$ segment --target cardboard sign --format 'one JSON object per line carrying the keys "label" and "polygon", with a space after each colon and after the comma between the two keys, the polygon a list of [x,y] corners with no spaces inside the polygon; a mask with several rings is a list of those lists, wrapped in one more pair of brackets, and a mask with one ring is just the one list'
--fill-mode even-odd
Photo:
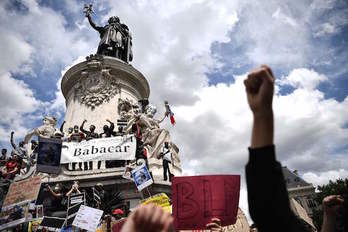
{"label": "cardboard sign", "polygon": [[72,225],[88,231],[95,231],[98,225],[103,214],[103,211],[98,209],[93,208],[83,205],[81,205],[79,210],[72,224]]}
{"label": "cardboard sign", "polygon": [[60,168],[60,164],[62,145],[62,141],[59,139],[45,138],[39,137],[39,144],[37,162],[36,170],[39,172],[58,174],[59,174]]}
{"label": "cardboard sign", "polygon": [[131,172],[135,183],[139,191],[141,191],[145,188],[149,186],[153,183],[153,181],[147,168],[145,164],[144,164],[137,167],[133,170]]}
{"label": "cardboard sign", "polygon": [[85,140],[78,143],[70,142],[63,142],[62,152],[62,156],[60,162],[62,164],[70,163],[75,162],[86,162],[98,160],[131,160],[135,158],[136,146],[136,140],[133,135],[131,136],[119,136],[107,138],[92,139],[87,141]]}
{"label": "cardboard sign", "polygon": [[144,205],[153,204],[157,205],[161,207],[167,212],[171,213],[171,206],[169,197],[164,193],[161,193],[154,195],[144,200],[141,200],[141,204]]}
{"label": "cardboard sign", "polygon": [[173,214],[175,219],[174,224],[176,230],[182,230],[205,229],[205,225],[210,222],[211,218],[216,217],[220,219],[223,226],[230,225],[235,223],[238,210],[240,185],[240,175],[211,175],[209,176],[197,176],[173,177],[172,188]]}
{"label": "cardboard sign", "polygon": [[35,177],[26,179],[26,180],[19,181],[17,182],[13,182],[10,186],[3,204],[2,209],[5,210],[14,206],[22,203],[36,201],[37,198],[40,190],[41,180],[42,179],[38,176]]}

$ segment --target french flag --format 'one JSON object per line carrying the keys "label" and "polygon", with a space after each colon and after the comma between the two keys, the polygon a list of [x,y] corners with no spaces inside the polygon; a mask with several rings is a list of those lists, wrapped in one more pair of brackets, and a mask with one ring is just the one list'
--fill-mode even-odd
{"label": "french flag", "polygon": [[168,116],[169,114],[170,121],[173,126],[174,126],[176,122],[175,123],[174,113],[172,112],[170,107],[167,101],[165,101],[166,112]]}

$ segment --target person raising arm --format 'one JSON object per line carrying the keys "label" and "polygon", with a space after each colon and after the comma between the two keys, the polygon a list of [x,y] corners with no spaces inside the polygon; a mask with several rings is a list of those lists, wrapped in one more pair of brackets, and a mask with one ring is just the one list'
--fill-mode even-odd
{"label": "person raising arm", "polygon": [[274,83],[275,79],[272,71],[267,65],[263,65],[252,71],[244,82],[246,88],[247,100],[253,115],[253,123],[251,141],[251,145],[249,148],[249,161],[246,166],[246,177],[248,193],[249,210],[251,217],[261,232],[270,231],[308,231],[295,216],[290,209],[288,195],[280,163],[276,161],[274,141],[274,123],[272,106],[274,90]]}

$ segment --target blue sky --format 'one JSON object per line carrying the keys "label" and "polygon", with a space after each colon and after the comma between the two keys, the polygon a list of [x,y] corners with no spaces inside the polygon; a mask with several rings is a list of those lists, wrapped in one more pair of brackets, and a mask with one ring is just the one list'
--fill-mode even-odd
{"label": "blue sky", "polygon": [[[249,70],[263,63],[269,64],[273,69],[277,78],[276,94],[274,102],[278,159],[292,169],[297,169],[306,180],[316,185],[326,183],[330,180],[348,176],[348,77],[347,57],[348,53],[348,3],[344,0],[313,0],[265,1],[207,1],[203,0],[183,1],[112,1],[93,1],[95,13],[93,17],[97,24],[103,25],[111,15],[117,15],[128,25],[133,35],[134,67],[143,73],[150,83],[152,103],[160,107],[164,100],[169,100],[176,115],[177,125],[173,128],[165,124],[179,148],[185,174],[226,173],[244,174],[243,168],[247,160],[246,148],[250,142],[251,115],[247,105],[242,81]],[[85,56],[95,52],[99,41],[99,34],[89,26],[83,14],[84,1],[43,1],[0,1],[0,59],[0,146],[9,148],[9,131],[14,130],[17,141],[33,128],[40,125],[43,114],[50,114],[57,117],[60,125],[64,118],[65,106],[64,99],[60,92],[60,78],[71,64],[84,60]],[[246,208],[245,185],[243,181],[241,200]]]}

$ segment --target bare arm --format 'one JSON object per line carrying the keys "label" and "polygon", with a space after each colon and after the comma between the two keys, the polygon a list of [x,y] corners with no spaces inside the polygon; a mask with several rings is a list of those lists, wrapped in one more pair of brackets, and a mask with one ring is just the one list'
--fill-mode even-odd
{"label": "bare arm", "polygon": [[253,113],[254,122],[253,125],[251,143],[251,148],[258,148],[273,145],[274,129],[273,115],[272,104],[274,88],[274,77],[272,72],[270,68],[264,65],[250,73],[244,83],[246,87],[247,97],[249,105]]}
{"label": "bare arm", "polygon": [[18,171],[18,167],[16,167],[11,171],[7,173],[9,174],[13,174],[17,172]]}
{"label": "bare arm", "polygon": [[84,127],[83,129],[85,122],[86,124],[87,120],[84,120],[81,125],[80,127],[80,131],[81,131],[86,134],[90,133],[89,132],[89,131],[84,130]]}
{"label": "bare arm", "polygon": [[16,144],[14,142],[14,137],[13,139],[14,135],[13,137],[14,133],[12,130],[11,135],[10,141],[13,148],[14,149],[16,150],[17,148]]}
{"label": "bare arm", "polygon": [[114,123],[107,119],[106,121],[110,123],[110,127],[109,128],[111,132],[113,131],[115,126],[114,127]]}
{"label": "bare arm", "polygon": [[69,197],[72,193],[74,189],[73,187],[66,193],[66,197]]}
{"label": "bare arm", "polygon": [[93,28],[99,32],[100,32],[100,31],[102,27],[96,26],[96,25],[93,21],[90,15],[87,15],[88,20],[90,24],[92,27]]}
{"label": "bare arm", "polygon": [[65,126],[66,121],[63,121],[63,122],[60,127],[60,131],[64,134],[63,130],[64,128],[64,124]]}
{"label": "bare arm", "polygon": [[50,186],[47,186],[47,188],[52,195],[56,198],[59,198],[63,195],[55,193],[51,188]]}

